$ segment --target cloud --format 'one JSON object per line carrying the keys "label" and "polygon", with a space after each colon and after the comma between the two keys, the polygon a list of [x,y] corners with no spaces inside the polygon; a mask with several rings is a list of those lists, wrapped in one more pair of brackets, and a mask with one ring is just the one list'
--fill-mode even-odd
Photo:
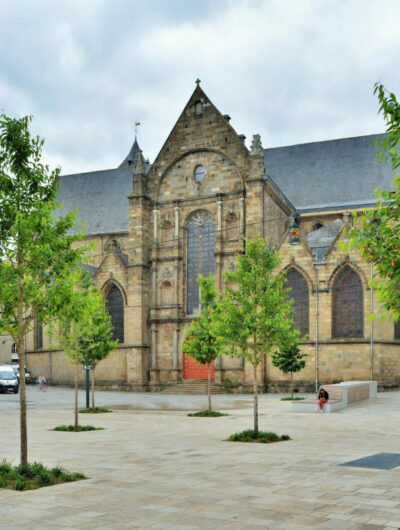
{"label": "cloud", "polygon": [[191,94],[196,77],[202,78],[202,86],[221,112],[231,114],[233,126],[250,139],[252,134],[260,132],[265,146],[285,145],[332,138],[375,133],[385,128],[377,114],[377,103],[372,94],[374,82],[380,79],[393,91],[400,93],[400,76],[397,66],[400,47],[400,34],[397,28],[400,15],[400,4],[395,0],[378,3],[373,0],[332,1],[304,0],[204,0],[200,2],[177,0],[140,2],[136,0],[57,0],[19,1],[3,0],[0,5],[0,108],[13,115],[35,114],[34,130],[46,138],[45,152],[49,162],[62,166],[64,173],[117,166],[126,155],[133,140],[133,125],[136,120],[141,122],[139,140],[145,155],[154,159]]}

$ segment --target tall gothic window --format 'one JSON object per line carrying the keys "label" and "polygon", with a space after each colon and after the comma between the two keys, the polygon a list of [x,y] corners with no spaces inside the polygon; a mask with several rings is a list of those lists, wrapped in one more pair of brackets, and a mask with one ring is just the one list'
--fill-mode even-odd
{"label": "tall gothic window", "polygon": [[286,284],[290,289],[289,298],[293,299],[294,319],[295,328],[299,330],[302,336],[309,334],[309,293],[307,281],[302,274],[295,269],[292,269],[286,273]]}
{"label": "tall gothic window", "polygon": [[400,340],[400,319],[398,319],[394,324],[394,340]]}
{"label": "tall gothic window", "polygon": [[362,284],[359,276],[350,266],[345,266],[336,279],[333,288],[333,338],[363,337],[363,295]]}
{"label": "tall gothic window", "polygon": [[187,235],[187,314],[193,314],[198,311],[199,305],[199,289],[197,281],[198,274],[205,276],[215,273],[215,257],[214,253],[215,239],[215,228],[212,216],[207,212],[198,212],[193,215],[188,224]]}
{"label": "tall gothic window", "polygon": [[36,317],[34,334],[35,344],[35,349],[42,349],[43,347],[43,326],[39,319],[37,318]]}
{"label": "tall gothic window", "polygon": [[113,328],[113,334],[112,338],[120,343],[124,343],[124,303],[122,293],[116,285],[113,285],[108,292],[106,299],[106,308],[110,315]]}

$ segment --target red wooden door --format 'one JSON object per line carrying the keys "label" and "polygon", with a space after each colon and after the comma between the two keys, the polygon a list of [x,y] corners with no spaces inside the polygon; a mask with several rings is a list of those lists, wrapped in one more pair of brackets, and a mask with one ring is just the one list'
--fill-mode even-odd
{"label": "red wooden door", "polygon": [[[207,379],[208,373],[207,365],[203,365],[199,363],[192,357],[184,355],[184,367],[183,374],[185,379]],[[214,362],[210,366],[210,373],[211,379],[214,379]]]}

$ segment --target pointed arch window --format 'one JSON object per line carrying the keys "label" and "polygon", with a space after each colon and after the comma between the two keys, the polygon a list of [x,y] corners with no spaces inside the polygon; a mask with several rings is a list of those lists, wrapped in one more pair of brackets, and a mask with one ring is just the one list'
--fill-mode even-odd
{"label": "pointed arch window", "polygon": [[363,295],[361,279],[357,273],[350,267],[346,265],[337,277],[333,286],[333,338],[354,338],[363,336]]}
{"label": "pointed arch window", "polygon": [[301,273],[295,269],[291,269],[286,274],[286,284],[289,289],[290,287],[289,298],[293,300],[294,318],[294,322],[295,328],[299,330],[302,336],[309,334],[309,293],[307,281]]}
{"label": "pointed arch window", "polygon": [[187,288],[186,292],[187,304],[187,314],[193,314],[197,312],[199,308],[199,287],[197,281],[198,274],[205,276],[215,273],[215,226],[212,216],[207,212],[196,212],[189,221],[187,232]]}
{"label": "pointed arch window", "polygon": [[106,297],[106,308],[110,315],[113,328],[113,334],[112,338],[120,343],[124,343],[124,302],[122,294],[119,288],[114,284],[109,291]]}

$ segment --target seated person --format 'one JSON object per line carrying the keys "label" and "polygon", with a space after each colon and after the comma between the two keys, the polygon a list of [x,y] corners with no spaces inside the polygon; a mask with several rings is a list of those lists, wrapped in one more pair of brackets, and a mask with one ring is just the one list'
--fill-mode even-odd
{"label": "seated person", "polygon": [[318,405],[320,412],[324,412],[324,404],[328,402],[329,396],[328,392],[325,389],[321,387],[318,394]]}

